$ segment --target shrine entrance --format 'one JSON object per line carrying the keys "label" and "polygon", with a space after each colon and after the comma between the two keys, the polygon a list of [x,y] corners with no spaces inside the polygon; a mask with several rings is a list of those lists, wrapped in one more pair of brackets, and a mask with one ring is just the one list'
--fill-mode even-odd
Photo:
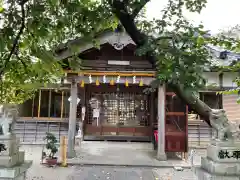
{"label": "shrine entrance", "polygon": [[118,84],[114,86],[106,85],[99,87],[92,85],[88,85],[86,88],[86,119],[84,131],[85,137],[89,138],[90,136],[97,139],[122,140],[150,140],[151,134],[150,112],[150,101],[149,95],[142,93],[145,87],[141,87],[132,85],[126,88],[123,84]]}

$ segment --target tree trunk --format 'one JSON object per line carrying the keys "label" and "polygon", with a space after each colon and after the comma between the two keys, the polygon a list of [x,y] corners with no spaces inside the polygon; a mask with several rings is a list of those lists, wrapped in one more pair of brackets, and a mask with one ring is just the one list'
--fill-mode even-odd
{"label": "tree trunk", "polygon": [[[112,10],[118,18],[128,34],[132,39],[138,47],[143,46],[147,41],[150,37],[143,33],[138,29],[134,21],[134,18],[129,14],[125,5],[122,1],[115,0],[111,5],[112,6]],[[203,117],[206,123],[210,126],[211,126],[210,119],[210,115],[212,111],[210,107],[205,103],[198,98],[193,92],[189,92],[184,89],[185,88],[177,84],[169,84],[176,94],[176,95],[193,109],[194,109],[196,113]],[[150,63],[155,67],[155,64],[157,61],[154,50],[149,50],[146,54],[147,57]]]}
{"label": "tree trunk", "polygon": [[198,98],[193,92],[189,92],[179,85],[171,84],[169,84],[170,86],[179,98],[182,100],[193,109],[194,109],[194,111],[202,117],[209,126],[211,126],[210,121],[210,115],[212,111],[210,107],[205,103]]}

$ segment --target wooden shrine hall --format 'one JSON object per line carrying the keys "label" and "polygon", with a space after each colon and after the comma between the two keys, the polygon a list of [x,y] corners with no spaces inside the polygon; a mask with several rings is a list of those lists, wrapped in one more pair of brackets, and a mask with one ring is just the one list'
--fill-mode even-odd
{"label": "wooden shrine hall", "polygon": [[[158,129],[159,139],[158,137],[159,155],[164,159],[165,152],[186,152],[188,148],[188,139],[187,106],[180,101],[171,90],[164,86],[160,87],[154,92],[146,93],[146,89],[155,77],[155,71],[145,56],[137,56],[135,53],[136,48],[134,43],[126,33],[122,32],[117,32],[107,31],[97,36],[101,46],[98,50],[90,43],[82,43],[80,39],[68,42],[68,48],[64,48],[58,52],[59,56],[65,63],[66,76],[60,89],[56,93],[53,88],[43,89],[35,96],[35,101],[32,101],[32,112],[27,115],[22,115],[22,117],[40,119],[52,119],[59,122],[64,121],[69,124],[68,134],[69,138],[74,138],[77,132],[76,126],[81,122],[82,135],[84,140],[146,141],[153,141],[153,133],[154,129]],[[79,62],[81,59],[82,67],[80,70],[74,70],[69,68],[67,58],[72,56],[69,46],[79,46]]]}

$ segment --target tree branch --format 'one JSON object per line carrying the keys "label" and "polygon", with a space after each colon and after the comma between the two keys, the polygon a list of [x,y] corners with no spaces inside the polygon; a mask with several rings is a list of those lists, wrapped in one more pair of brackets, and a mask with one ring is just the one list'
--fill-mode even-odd
{"label": "tree branch", "polygon": [[[108,0],[108,1],[112,8],[112,10],[120,21],[122,25],[123,25],[126,31],[138,47],[145,45],[147,42],[148,38],[146,35],[139,31],[134,21],[134,18],[128,12],[126,7],[124,3],[118,0]],[[151,64],[155,67],[155,62],[150,53],[153,53],[151,52],[147,52],[146,55],[149,56],[148,60],[149,60]]]}
{"label": "tree branch", "polygon": [[132,14],[132,17],[135,18],[143,8],[150,0],[140,0],[139,4],[138,2],[136,6],[137,7],[133,10]]}
{"label": "tree branch", "polygon": [[196,112],[202,117],[209,126],[211,126],[209,118],[210,116],[211,111],[212,111],[210,107],[205,103],[198,98],[194,93],[190,92],[186,92],[186,91],[181,85],[177,85],[172,83],[172,84],[170,83],[169,85],[181,100],[182,100],[187,104]]}
{"label": "tree branch", "polygon": [[17,59],[21,62],[24,68],[24,71],[27,73],[28,72],[27,67],[27,65],[22,58],[21,59],[17,53],[16,55]]}
{"label": "tree branch", "polygon": [[24,30],[25,26],[25,13],[24,4],[28,1],[26,0],[25,0],[20,3],[21,9],[21,15],[22,13],[21,22],[21,26],[18,33],[13,42],[13,45],[11,50],[9,54],[5,60],[5,62],[3,66],[0,71],[0,76],[1,78],[4,72],[4,70],[7,66],[10,60],[16,49],[20,38]]}
{"label": "tree branch", "polygon": [[[127,13],[126,7],[125,7],[123,3],[117,0],[108,0],[109,2],[111,1],[110,5],[112,6],[112,10],[118,18],[124,27],[126,31],[128,34],[136,44],[138,47],[142,46],[148,41],[149,37],[145,34],[141,32],[140,31],[136,26],[133,16]],[[202,101],[192,93],[186,92],[186,90],[182,86],[178,84],[170,83],[170,87],[173,89],[177,96],[187,104],[191,106],[201,117],[203,117],[206,122],[211,126],[209,118],[210,116],[211,111],[212,111],[210,107]],[[157,61],[157,59],[155,55],[154,50],[150,50],[146,55],[150,63],[152,63],[154,66]]]}

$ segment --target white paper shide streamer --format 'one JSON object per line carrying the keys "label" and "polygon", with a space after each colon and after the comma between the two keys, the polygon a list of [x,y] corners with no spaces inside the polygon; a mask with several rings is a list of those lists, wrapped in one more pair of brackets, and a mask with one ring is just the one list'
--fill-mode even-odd
{"label": "white paper shide streamer", "polygon": [[103,79],[103,83],[106,83],[106,76],[104,74]]}
{"label": "white paper shide streamer", "polygon": [[119,83],[120,81],[120,76],[118,76],[116,82]]}
{"label": "white paper shide streamer", "polygon": [[133,76],[133,84],[137,83],[136,82],[136,76]]}
{"label": "white paper shide streamer", "polygon": [[89,75],[89,83],[90,83],[94,82],[92,81],[92,77],[93,76]]}

